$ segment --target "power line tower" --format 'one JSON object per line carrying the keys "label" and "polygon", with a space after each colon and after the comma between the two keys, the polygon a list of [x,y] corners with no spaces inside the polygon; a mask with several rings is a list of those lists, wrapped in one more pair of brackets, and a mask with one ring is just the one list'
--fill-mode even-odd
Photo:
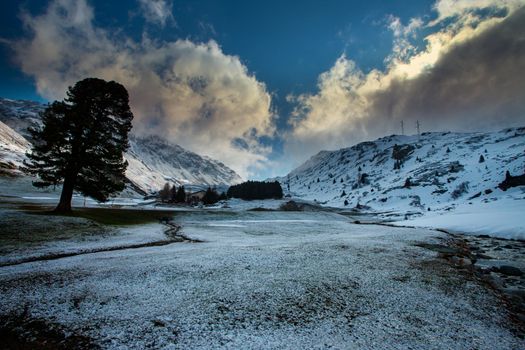
{"label": "power line tower", "polygon": [[416,122],[417,133],[418,135],[418,141],[420,138],[420,123],[418,119]]}
{"label": "power line tower", "polygon": [[405,121],[401,120],[401,135],[404,135],[404,122]]}

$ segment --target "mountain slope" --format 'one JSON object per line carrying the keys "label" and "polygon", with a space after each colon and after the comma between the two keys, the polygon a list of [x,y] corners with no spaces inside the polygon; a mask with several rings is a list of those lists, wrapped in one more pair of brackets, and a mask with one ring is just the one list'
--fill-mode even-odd
{"label": "mountain slope", "polygon": [[397,213],[422,214],[431,211],[449,211],[462,204],[496,201],[501,198],[524,199],[524,186],[504,192],[496,187],[504,179],[507,169],[513,175],[522,175],[525,171],[525,128],[513,128],[491,133],[425,133],[419,137],[394,135],[335,151],[322,151],[284,177],[278,178],[285,190],[296,196],[317,201],[330,206],[354,208],[365,208],[372,211],[387,213]]}
{"label": "mountain slope", "polygon": [[25,154],[30,148],[30,144],[26,139],[4,123],[0,121],[0,175],[21,175],[22,173],[19,169],[23,164],[24,159],[26,158]]}
{"label": "mountain slope", "polygon": [[141,188],[149,192],[158,190],[167,182],[179,185],[228,185],[238,183],[242,181],[239,175],[223,164],[217,161],[186,150],[161,138],[157,138],[152,136],[144,138],[132,136],[130,140],[130,148],[125,156],[129,164],[126,173],[128,179]]}
{"label": "mountain slope", "polygon": [[15,100],[0,98],[0,121],[1,121],[16,131],[21,135],[27,139],[31,138],[27,130],[30,126],[35,127],[41,124],[39,113],[44,110],[46,106],[38,102],[26,100]]}
{"label": "mountain slope", "polygon": [[[242,181],[239,175],[223,164],[207,157],[200,156],[181,147],[160,138],[150,137],[143,138],[131,135],[130,140],[130,147],[125,157],[129,164],[126,173],[128,179],[133,188],[139,192],[146,193],[157,192],[167,181],[175,184],[210,185],[228,185],[238,183]],[[12,168],[9,172],[20,174],[17,169],[25,157],[25,152],[30,149],[28,127],[41,125],[39,114],[46,106],[36,102],[4,99],[0,99],[0,120],[2,124],[0,130],[0,161],[7,168]],[[11,152],[16,156],[10,157]]]}

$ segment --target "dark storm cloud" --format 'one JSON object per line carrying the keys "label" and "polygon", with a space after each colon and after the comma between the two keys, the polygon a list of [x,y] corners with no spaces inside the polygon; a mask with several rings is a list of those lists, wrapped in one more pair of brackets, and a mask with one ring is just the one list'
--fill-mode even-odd
{"label": "dark storm cloud", "polygon": [[394,79],[388,89],[380,91],[371,96],[372,105],[370,111],[370,118],[367,123],[371,126],[376,123],[401,120],[409,121],[422,120],[427,130],[450,129],[475,130],[512,126],[525,125],[525,81],[523,77],[525,70],[525,8],[521,8],[497,25],[485,31],[478,36],[454,46],[438,60],[434,66],[413,79]]}

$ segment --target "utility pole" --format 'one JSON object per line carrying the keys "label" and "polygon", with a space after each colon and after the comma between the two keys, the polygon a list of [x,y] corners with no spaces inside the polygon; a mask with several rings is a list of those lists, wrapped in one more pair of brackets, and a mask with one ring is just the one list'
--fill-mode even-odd
{"label": "utility pole", "polygon": [[418,135],[418,141],[420,138],[420,124],[418,119],[416,122],[417,133]]}
{"label": "utility pole", "polygon": [[401,120],[401,135],[404,135],[404,122],[405,121]]}

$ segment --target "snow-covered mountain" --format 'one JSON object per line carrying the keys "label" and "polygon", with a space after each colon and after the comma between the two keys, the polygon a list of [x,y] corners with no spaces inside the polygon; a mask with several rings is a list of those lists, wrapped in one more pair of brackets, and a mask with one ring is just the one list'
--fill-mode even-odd
{"label": "snow-covered mountain", "polygon": [[[151,136],[147,137],[130,136],[130,147],[125,157],[129,164],[126,173],[132,187],[137,191],[143,193],[149,193],[157,191],[167,182],[175,184],[208,185],[229,185],[241,182],[240,176],[221,162],[201,156],[160,138]],[[0,98],[0,170],[9,168],[9,174],[21,173],[18,169],[25,158],[25,154],[30,148],[30,136],[26,129],[31,126],[38,126],[40,122],[39,114],[46,106],[37,102],[5,99]]]}
{"label": "snow-covered mountain", "polygon": [[158,190],[167,182],[186,185],[190,184],[197,185],[229,185],[238,183],[242,181],[239,175],[219,161],[193,153],[175,144],[170,143],[164,139],[152,136],[141,138],[132,135],[130,139],[130,148],[125,156],[129,164],[126,173],[129,180],[139,187],[149,192]]}
{"label": "snow-covered mountain", "polygon": [[10,175],[8,176],[22,175],[22,172],[19,170],[22,165],[25,158],[25,154],[30,148],[30,143],[22,136],[14,130],[2,122],[0,120],[0,175]]}
{"label": "snow-covered mountain", "polygon": [[365,208],[372,211],[387,213],[392,212],[422,214],[428,211],[448,211],[458,206],[495,201],[504,197],[514,200],[525,200],[525,185],[505,192],[496,187],[504,178],[507,170],[513,175],[522,175],[525,171],[525,128],[510,128],[498,132],[482,133],[425,133],[420,136],[405,136],[395,135],[384,137],[372,142],[364,142],[351,147],[333,151],[321,151],[289,174],[277,179],[281,183],[284,190],[295,196],[317,201],[330,206],[352,208]]}
{"label": "snow-covered mountain", "polygon": [[39,113],[45,109],[46,105],[38,102],[26,100],[16,100],[0,98],[0,121],[1,121],[16,131],[28,140],[30,136],[27,129],[31,126],[33,127],[38,126],[41,124]]}

